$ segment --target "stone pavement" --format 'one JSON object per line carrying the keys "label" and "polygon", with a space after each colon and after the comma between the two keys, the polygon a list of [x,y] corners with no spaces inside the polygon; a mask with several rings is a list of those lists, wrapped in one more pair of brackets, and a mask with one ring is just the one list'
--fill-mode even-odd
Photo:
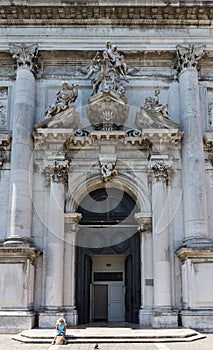
{"label": "stone pavement", "polygon": [[[151,343],[137,344],[133,343],[129,344],[122,343],[116,344],[104,343],[100,344],[100,350],[213,350],[213,334],[207,334],[205,339],[198,340],[193,342],[182,343],[178,342],[164,343]],[[93,350],[95,344],[71,344],[64,346],[59,346],[48,344],[27,344],[16,341],[11,339],[11,335],[0,334],[0,350],[62,350]]]}

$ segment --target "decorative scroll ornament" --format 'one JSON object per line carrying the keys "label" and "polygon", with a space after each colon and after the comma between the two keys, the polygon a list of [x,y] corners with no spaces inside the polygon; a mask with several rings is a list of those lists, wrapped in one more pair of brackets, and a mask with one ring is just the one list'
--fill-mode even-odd
{"label": "decorative scroll ornament", "polygon": [[100,92],[108,92],[113,90],[119,94],[124,94],[124,88],[122,84],[121,85],[121,80],[128,82],[127,75],[132,75],[136,70],[132,67],[128,66],[125,61],[123,54],[117,50],[117,46],[112,44],[110,41],[107,41],[105,50],[102,52],[97,52],[90,65],[82,68],[80,70],[83,74],[87,74],[87,78],[91,80],[93,87],[92,96]]}
{"label": "decorative scroll ornament", "polygon": [[204,45],[198,45],[196,46],[192,44],[191,44],[187,47],[186,47],[179,45],[175,48],[177,49],[178,65],[177,70],[179,74],[182,70],[190,68],[196,69],[198,71],[200,70],[199,61],[203,55],[205,47]]}
{"label": "decorative scroll ornament", "polygon": [[168,179],[169,173],[172,169],[172,165],[163,161],[164,160],[160,160],[155,162],[150,162],[150,164],[148,166],[149,173],[153,175],[156,181],[166,182]]}
{"label": "decorative scroll ornament", "polygon": [[25,44],[11,44],[10,47],[10,52],[12,56],[16,61],[16,69],[23,68],[25,68],[36,74],[40,66],[38,63],[37,57],[38,53],[38,48],[36,44],[27,45]]}
{"label": "decorative scroll ornament", "polygon": [[68,173],[69,169],[69,162],[66,160],[62,160],[64,161],[48,161],[40,168],[40,172],[45,174],[48,180],[49,180],[55,183],[59,183],[66,184],[67,182]]}
{"label": "decorative scroll ornament", "polygon": [[68,83],[64,82],[63,81],[62,86],[62,87],[57,93],[55,102],[45,110],[45,114],[48,118],[61,112],[74,105],[74,103],[76,100],[78,96],[78,85],[74,84],[73,84],[69,86]]}

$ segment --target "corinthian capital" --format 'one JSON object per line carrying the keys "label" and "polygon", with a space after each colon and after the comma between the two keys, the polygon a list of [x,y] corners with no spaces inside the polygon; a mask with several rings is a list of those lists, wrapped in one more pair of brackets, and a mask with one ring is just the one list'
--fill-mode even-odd
{"label": "corinthian capital", "polygon": [[69,167],[69,162],[66,160],[63,160],[59,161],[48,161],[44,163],[42,167],[40,167],[40,172],[46,175],[47,179],[53,182],[58,183],[66,184],[67,182],[68,173]]}
{"label": "corinthian capital", "polygon": [[31,71],[35,74],[37,72],[38,66],[37,57],[38,53],[38,49],[36,44],[27,45],[25,44],[10,44],[10,52],[12,56],[16,61],[16,69],[23,68],[27,69]]}
{"label": "corinthian capital", "polygon": [[148,168],[149,172],[156,181],[167,182],[168,180],[169,174],[173,168],[171,162],[165,162],[162,160],[158,160],[160,161],[150,162],[150,165],[149,163]]}
{"label": "corinthian capital", "polygon": [[179,74],[182,70],[190,68],[198,70],[200,69],[199,65],[199,61],[201,58],[204,52],[205,46],[203,45],[196,45],[190,44],[189,46],[185,47],[181,45],[179,45],[176,47],[177,51],[178,62],[178,66],[177,68]]}

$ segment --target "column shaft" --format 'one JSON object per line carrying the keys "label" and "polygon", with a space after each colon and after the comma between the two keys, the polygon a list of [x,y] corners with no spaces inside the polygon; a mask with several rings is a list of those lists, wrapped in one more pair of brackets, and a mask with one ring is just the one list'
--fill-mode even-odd
{"label": "column shaft", "polygon": [[202,57],[202,52],[198,53],[198,49],[196,50],[192,44],[188,48],[178,47],[178,53],[180,73],[179,77],[181,109],[182,122],[184,134],[183,139],[182,155],[183,169],[183,190],[184,212],[185,240],[189,240],[196,239],[200,240],[208,238],[207,217],[207,212],[206,189],[205,180],[204,157],[203,146],[202,123],[200,107],[200,102],[198,78],[198,60]]}
{"label": "column shaft", "polygon": [[169,242],[168,219],[167,200],[166,185],[165,181],[154,181],[152,188],[153,219],[153,262],[154,270],[153,268],[154,280],[154,307],[157,309],[171,309],[171,291],[170,272],[169,249]]}
{"label": "column shaft", "polygon": [[23,68],[17,69],[17,72],[13,124],[11,162],[10,198],[10,207],[8,227],[7,233],[8,237],[31,237],[32,204],[32,166],[33,144],[31,135],[34,121],[35,101],[35,78],[33,74],[30,70]]}
{"label": "column shaft", "polygon": [[50,309],[59,309],[63,307],[63,289],[64,267],[64,183],[51,182],[50,193],[50,198],[48,228],[48,241],[47,254],[48,258],[47,263],[46,291],[46,307]]}

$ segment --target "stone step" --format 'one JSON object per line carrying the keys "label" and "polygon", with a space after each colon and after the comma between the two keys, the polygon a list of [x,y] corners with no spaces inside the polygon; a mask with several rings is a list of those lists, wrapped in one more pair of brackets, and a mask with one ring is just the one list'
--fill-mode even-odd
{"label": "stone step", "polygon": [[[193,330],[189,329],[130,329],[112,328],[114,329],[106,328],[88,328],[84,329],[80,329],[68,330],[66,338],[68,344],[81,343],[146,343],[169,342],[188,342],[197,340],[205,338],[205,335]],[[35,329],[31,329],[12,336],[12,339],[25,343],[29,343],[33,344],[40,343],[47,343],[51,344],[55,334],[55,330]]]}

